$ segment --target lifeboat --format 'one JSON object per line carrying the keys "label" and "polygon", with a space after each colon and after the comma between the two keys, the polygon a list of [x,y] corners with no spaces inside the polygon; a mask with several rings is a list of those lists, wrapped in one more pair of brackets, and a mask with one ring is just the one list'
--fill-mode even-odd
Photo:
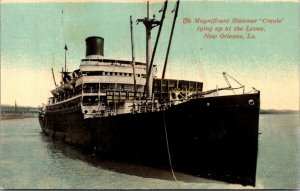
{"label": "lifeboat", "polygon": [[63,86],[61,86],[55,89],[56,90],[60,93],[64,93],[64,89]]}
{"label": "lifeboat", "polygon": [[59,95],[59,91],[58,93],[57,89],[53,89],[55,90],[51,90],[52,95],[54,96],[58,96]]}
{"label": "lifeboat", "polygon": [[71,83],[66,83],[61,87],[64,89],[68,89],[69,90],[73,89],[73,85],[72,87]]}

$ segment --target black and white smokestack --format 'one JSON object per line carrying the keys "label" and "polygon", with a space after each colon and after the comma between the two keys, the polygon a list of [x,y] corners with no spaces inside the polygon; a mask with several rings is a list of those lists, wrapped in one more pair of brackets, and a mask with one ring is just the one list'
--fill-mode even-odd
{"label": "black and white smokestack", "polygon": [[104,56],[104,38],[96,36],[93,36],[86,38],[86,56],[93,55],[99,55]]}

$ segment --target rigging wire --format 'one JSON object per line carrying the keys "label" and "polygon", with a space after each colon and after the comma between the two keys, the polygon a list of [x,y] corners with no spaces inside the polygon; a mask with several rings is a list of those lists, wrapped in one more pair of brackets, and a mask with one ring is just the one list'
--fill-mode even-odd
{"label": "rigging wire", "polygon": [[167,131],[165,117],[164,111],[162,111],[164,124],[164,129],[165,133],[166,143],[168,154],[169,164],[171,169],[172,175],[179,188],[180,188],[180,185],[177,179],[174,171],[173,168],[171,157],[169,146],[168,136]]}
{"label": "rigging wire", "polygon": [[64,12],[64,8],[62,0],[61,1],[61,15],[62,13],[61,18],[61,24],[63,27],[64,21],[63,16]]}

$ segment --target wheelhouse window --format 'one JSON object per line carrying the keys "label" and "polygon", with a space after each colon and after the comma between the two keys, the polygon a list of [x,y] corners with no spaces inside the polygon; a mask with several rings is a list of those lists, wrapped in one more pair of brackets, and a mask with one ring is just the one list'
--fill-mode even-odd
{"label": "wheelhouse window", "polygon": [[98,105],[99,99],[99,97],[97,96],[84,96],[82,102],[83,106],[87,106]]}

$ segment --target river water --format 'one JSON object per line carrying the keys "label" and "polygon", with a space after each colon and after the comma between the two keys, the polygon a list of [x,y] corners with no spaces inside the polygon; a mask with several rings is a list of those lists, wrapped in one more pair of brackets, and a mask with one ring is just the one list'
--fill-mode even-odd
{"label": "river water", "polygon": [[[75,148],[69,146],[59,142],[55,142],[42,134],[37,118],[30,119],[6,120],[0,122],[1,126],[0,147],[0,187],[6,189],[120,189],[209,189],[254,188],[250,186],[244,186],[200,178],[176,172],[177,182],[174,180],[170,171],[111,161],[101,161],[90,155],[85,154]],[[259,150],[257,170],[257,184],[255,188],[275,189],[300,189],[300,141],[299,114],[262,114],[260,117],[260,125]]]}

